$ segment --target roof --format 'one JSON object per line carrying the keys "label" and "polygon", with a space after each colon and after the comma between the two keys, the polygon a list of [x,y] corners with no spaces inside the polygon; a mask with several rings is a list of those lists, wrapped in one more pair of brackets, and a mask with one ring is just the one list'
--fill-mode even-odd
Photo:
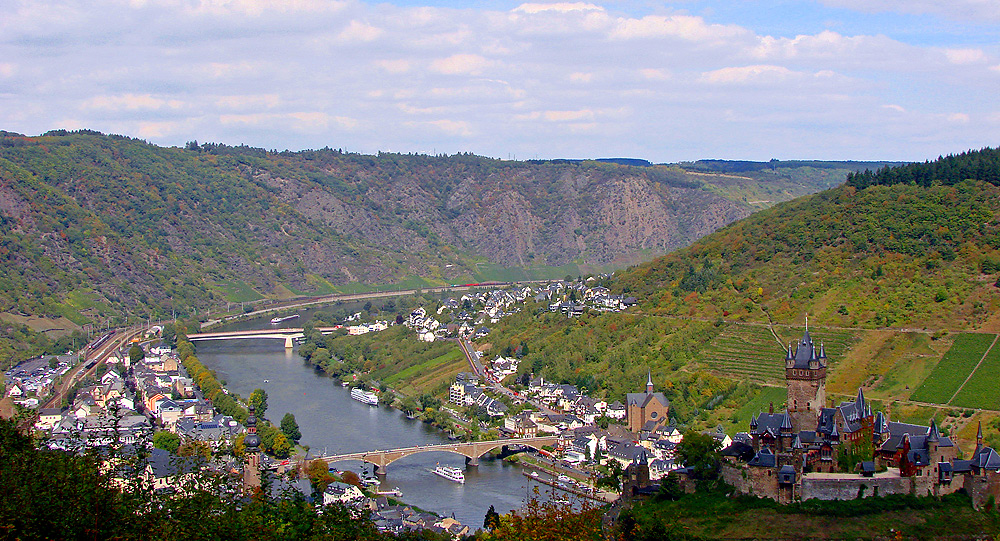
{"label": "roof", "polygon": [[825,351],[822,347],[818,353],[807,329],[796,345],[794,352],[790,346],[785,360],[795,360],[792,368],[801,369],[809,369],[809,365],[810,361],[820,360],[820,366],[825,366]]}

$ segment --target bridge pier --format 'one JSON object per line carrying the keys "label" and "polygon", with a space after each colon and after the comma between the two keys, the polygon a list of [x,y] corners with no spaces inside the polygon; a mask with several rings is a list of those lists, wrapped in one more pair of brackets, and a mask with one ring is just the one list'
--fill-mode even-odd
{"label": "bridge pier", "polygon": [[285,338],[285,343],[284,348],[289,349],[293,348],[293,340],[291,336],[289,336]]}
{"label": "bridge pier", "polygon": [[478,458],[475,458],[465,457],[465,461],[466,467],[478,467],[479,463]]}

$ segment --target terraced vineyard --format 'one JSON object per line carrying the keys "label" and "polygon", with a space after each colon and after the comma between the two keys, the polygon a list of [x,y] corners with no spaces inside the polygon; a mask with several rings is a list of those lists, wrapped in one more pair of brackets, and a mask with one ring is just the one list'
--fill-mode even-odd
{"label": "terraced vineyard", "polygon": [[[708,367],[724,376],[746,379],[767,383],[781,383],[784,379],[784,368],[785,348],[779,344],[766,326],[732,323],[723,331],[704,349],[700,358]],[[818,328],[811,328],[810,333],[814,343],[825,345],[827,355],[831,366],[858,341],[858,336],[851,331],[829,330]],[[784,343],[797,341],[803,335],[804,327],[779,327],[776,332]]]}
{"label": "terraced vineyard", "polygon": [[961,389],[952,401],[952,405],[969,408],[975,408],[995,410],[1000,410],[1000,396],[997,392],[997,384],[1000,380],[1000,341],[989,350],[985,358],[970,378]]}
{"label": "terraced vineyard", "polygon": [[[982,358],[994,340],[995,335],[989,334],[964,333],[958,336],[951,347],[931,373],[914,393],[911,398],[916,401],[945,404],[949,401]],[[989,359],[983,362],[985,366]],[[979,388],[977,383],[973,388]]]}

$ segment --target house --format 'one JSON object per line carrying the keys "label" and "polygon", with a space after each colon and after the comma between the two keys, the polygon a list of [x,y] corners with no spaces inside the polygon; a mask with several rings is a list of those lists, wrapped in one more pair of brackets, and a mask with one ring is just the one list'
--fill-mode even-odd
{"label": "house", "polygon": [[332,482],[325,490],[323,494],[323,505],[329,505],[335,503],[339,503],[344,504],[365,498],[359,487],[341,482]]}
{"label": "house", "polygon": [[36,430],[50,430],[62,420],[62,410],[58,408],[44,408],[39,411],[39,417],[34,426]]}

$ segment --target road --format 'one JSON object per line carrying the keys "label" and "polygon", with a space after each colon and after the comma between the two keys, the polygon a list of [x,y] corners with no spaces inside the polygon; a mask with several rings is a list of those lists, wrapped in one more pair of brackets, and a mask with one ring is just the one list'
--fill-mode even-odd
{"label": "road", "polygon": [[[495,391],[503,394],[513,401],[522,400],[527,400],[518,395],[513,391],[505,386],[499,381],[491,377],[491,375],[484,367],[477,354],[470,344],[464,338],[459,338],[458,341],[461,348],[466,357],[473,372],[492,388]],[[539,409],[542,413],[549,414],[558,414],[563,413],[550,408],[543,403],[528,399],[528,403]]]}

